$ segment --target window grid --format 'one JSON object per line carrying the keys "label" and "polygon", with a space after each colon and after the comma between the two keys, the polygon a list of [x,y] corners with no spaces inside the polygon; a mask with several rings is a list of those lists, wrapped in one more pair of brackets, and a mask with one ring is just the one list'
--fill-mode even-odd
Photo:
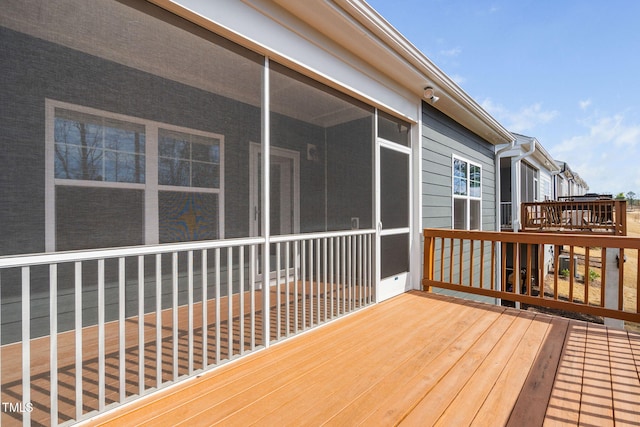
{"label": "window grid", "polygon": [[55,141],[55,178],[60,179],[91,181],[145,183],[145,135],[144,126],[134,124],[129,122],[109,120],[103,117],[79,113],[69,110],[56,108],[54,129]]}

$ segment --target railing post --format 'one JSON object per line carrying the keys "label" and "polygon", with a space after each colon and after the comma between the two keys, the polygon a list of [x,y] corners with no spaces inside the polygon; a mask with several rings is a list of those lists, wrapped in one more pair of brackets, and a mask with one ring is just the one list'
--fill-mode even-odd
{"label": "railing post", "polygon": [[[433,270],[434,260],[434,238],[424,234],[424,250],[423,279],[432,280],[434,274]],[[423,282],[423,291],[430,292],[431,288],[430,286],[425,286]]]}
{"label": "railing post", "polygon": [[615,214],[614,218],[615,220],[615,235],[626,236],[627,234],[627,228],[626,224],[627,220],[626,209],[626,200],[615,200],[614,204],[615,204],[614,208]]}
{"label": "railing post", "polygon": [[[618,310],[619,296],[619,263],[625,262],[622,260],[617,261],[617,255],[618,257],[621,249],[615,248],[606,248],[606,259],[605,282],[605,297],[604,306],[609,309]],[[624,322],[621,320],[610,318],[604,318],[604,324],[609,327],[620,329],[624,329]],[[585,273],[588,274],[588,269]]]}

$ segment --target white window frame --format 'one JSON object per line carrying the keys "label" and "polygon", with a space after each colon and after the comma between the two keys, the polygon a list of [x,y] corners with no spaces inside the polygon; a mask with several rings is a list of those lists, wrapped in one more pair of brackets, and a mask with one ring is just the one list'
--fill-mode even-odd
{"label": "white window frame", "polygon": [[[479,213],[480,211],[479,228],[476,230],[482,230],[482,199],[483,191],[482,178],[483,176],[482,165],[463,157],[453,154],[451,161],[451,228],[455,229],[455,200],[466,200],[466,219],[465,230],[470,230],[471,218],[471,201],[479,201]],[[467,166],[466,195],[459,195],[455,194],[455,162],[458,161],[465,162]],[[480,196],[472,196],[471,191],[470,166],[475,166],[479,168],[480,172]]]}
{"label": "white window frame", "polygon": [[[45,104],[45,249],[49,253],[56,250],[55,186],[73,186],[82,187],[132,189],[144,191],[144,244],[159,244],[159,209],[158,204],[160,191],[171,191],[201,193],[218,194],[218,234],[220,239],[224,239],[224,135],[192,129],[110,112],[89,107],[54,100],[46,99]],[[118,120],[144,126],[145,130],[145,183],[139,183],[83,180],[55,178],[55,108],[60,108],[84,114],[89,114],[105,118]],[[210,188],[163,185],[158,185],[158,171],[159,157],[158,153],[159,129],[174,131],[219,140],[220,147],[219,162],[219,188]]]}

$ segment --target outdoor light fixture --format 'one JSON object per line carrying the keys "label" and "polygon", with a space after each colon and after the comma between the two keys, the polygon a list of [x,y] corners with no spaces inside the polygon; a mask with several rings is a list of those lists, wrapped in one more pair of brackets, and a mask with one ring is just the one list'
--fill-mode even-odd
{"label": "outdoor light fixture", "polygon": [[424,98],[430,100],[432,104],[435,104],[439,99],[440,98],[435,95],[435,91],[433,87],[429,86],[424,88]]}

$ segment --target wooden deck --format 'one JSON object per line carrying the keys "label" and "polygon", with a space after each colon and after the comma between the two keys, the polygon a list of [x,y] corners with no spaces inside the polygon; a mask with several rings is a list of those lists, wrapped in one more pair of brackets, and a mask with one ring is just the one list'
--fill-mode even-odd
{"label": "wooden deck", "polygon": [[123,406],[90,421],[89,425],[297,425],[435,425],[452,426],[475,425],[564,425],[607,426],[640,426],[640,335],[607,329],[602,326],[501,307],[492,306],[421,292],[412,292],[362,310],[304,334]]}

